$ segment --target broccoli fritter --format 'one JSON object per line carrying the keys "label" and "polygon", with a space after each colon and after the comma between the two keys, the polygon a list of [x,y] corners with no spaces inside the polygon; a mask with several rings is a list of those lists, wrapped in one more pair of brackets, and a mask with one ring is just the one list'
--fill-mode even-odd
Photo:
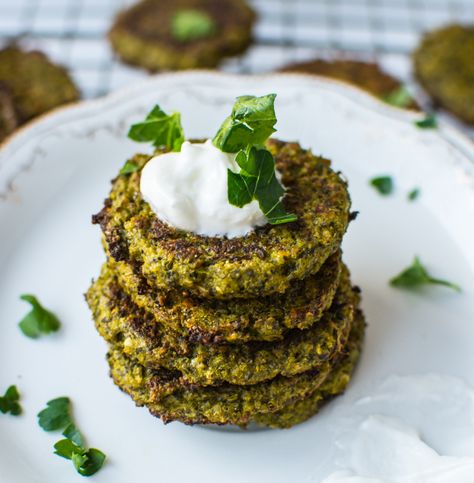
{"label": "broccoli fritter", "polygon": [[[280,70],[284,72],[289,72],[313,74],[338,80],[352,84],[364,90],[383,101],[387,101],[390,97],[402,87],[401,82],[381,69],[377,63],[354,60],[330,60],[317,59],[287,66]],[[409,109],[419,110],[419,107],[415,100],[411,99],[405,107]]]}
{"label": "broccoli fritter", "polygon": [[429,94],[435,103],[445,108],[467,123],[474,124],[474,25],[465,26],[459,25],[452,25],[427,33],[414,53],[413,57],[415,74],[420,83]]}
{"label": "broccoli fritter", "polygon": [[350,200],[345,181],[330,168],[330,162],[303,149],[297,144],[270,139],[266,146],[274,155],[277,168],[287,189],[283,200],[286,211],[297,214],[298,220],[292,223],[258,227],[246,236],[234,238],[206,237],[174,228],[159,220],[151,208],[141,197],[139,186],[141,169],[151,156],[137,155],[132,160],[140,169],[131,175],[119,176],[113,181],[112,190],[101,212],[93,217],[93,221],[101,225],[109,252],[116,261],[127,261],[138,266],[151,287],[157,291],[186,290],[197,296],[216,299],[251,298],[286,292],[293,283],[319,271],[329,256],[338,250],[350,219]]}
{"label": "broccoli fritter", "polygon": [[13,98],[10,91],[6,85],[0,82],[0,143],[4,139],[15,130],[18,125],[18,121],[14,105]]}
{"label": "broccoli fritter", "polygon": [[163,324],[157,321],[149,314],[135,306],[128,296],[122,291],[111,273],[105,268],[101,277],[90,289],[87,296],[99,332],[107,342],[111,343],[128,357],[146,367],[154,369],[164,368],[182,373],[184,379],[188,384],[216,385],[226,382],[240,385],[255,384],[275,377],[279,375],[290,376],[317,368],[340,352],[346,343],[359,299],[358,291],[351,289],[348,271],[344,269],[341,285],[336,295],[332,306],[318,323],[306,330],[292,329],[283,340],[275,342],[252,342],[244,344],[206,344],[192,343],[183,336],[164,330]]}
{"label": "broccoli fritter", "polygon": [[[263,415],[283,410],[287,405],[309,397],[327,380],[329,387],[325,387],[325,394],[333,395],[343,389],[352,368],[345,370],[341,377],[335,377],[332,381],[326,378],[338,367],[339,359],[328,361],[315,371],[309,371],[290,377],[279,376],[274,379],[259,384],[244,386],[227,384],[203,387],[184,383],[179,373],[167,371],[153,371],[131,361],[118,350],[111,347],[108,358],[112,378],[117,386],[129,394],[137,405],[147,407],[152,414],[167,422],[178,420],[188,424],[232,424],[244,426],[258,418],[260,424],[268,424]],[[362,318],[355,323],[348,344],[343,354],[349,354],[351,365],[355,364],[359,354],[364,332],[364,322]],[[275,426],[288,426],[292,424],[292,420],[277,413]],[[309,417],[311,408],[304,407],[301,419]]]}
{"label": "broccoli fritter", "polygon": [[63,104],[75,101],[79,98],[79,93],[68,73],[64,68],[53,63],[42,53],[38,51],[25,51],[15,46],[11,46],[0,51],[0,79],[9,89],[13,97],[16,112],[20,123],[24,123],[30,119]]}
{"label": "broccoli fritter", "polygon": [[[243,53],[252,41],[252,28],[255,21],[255,13],[244,0],[175,0],[171,1],[153,0],[142,0],[142,1],[119,13],[109,33],[109,38],[113,48],[122,60],[130,64],[142,67],[152,72],[163,70],[176,70],[217,66],[223,58]],[[209,34],[188,38],[176,34],[173,27],[176,16],[183,12],[189,16],[207,19],[210,23]]]}
{"label": "broccoli fritter", "polygon": [[279,295],[248,299],[243,304],[241,299],[222,300],[202,299],[190,296],[177,291],[167,292],[153,290],[138,270],[126,262],[116,262],[109,256],[108,267],[103,269],[115,274],[121,287],[134,303],[154,316],[157,322],[174,331],[184,335],[192,341],[203,343],[219,343],[226,342],[239,343],[253,340],[270,341],[282,339],[291,328],[305,329],[310,327],[319,320],[331,304],[339,284],[341,268],[341,259],[340,252],[335,252],[324,264],[317,274],[313,275],[302,281],[295,281],[285,294]]}

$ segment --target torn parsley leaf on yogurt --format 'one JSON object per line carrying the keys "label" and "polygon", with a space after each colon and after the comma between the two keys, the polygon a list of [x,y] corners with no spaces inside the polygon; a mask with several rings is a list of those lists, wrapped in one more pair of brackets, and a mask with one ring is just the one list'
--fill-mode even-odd
{"label": "torn parsley leaf on yogurt", "polygon": [[185,139],[183,129],[181,123],[181,115],[176,112],[169,115],[164,112],[157,104],[147,116],[144,121],[132,125],[128,133],[128,137],[133,140],[139,142],[150,142],[156,147],[164,147],[171,151],[180,151],[182,145]]}
{"label": "torn parsley leaf on yogurt", "polygon": [[[286,212],[282,201],[285,191],[278,177],[273,156],[263,145],[275,130],[276,118],[274,105],[276,94],[269,94],[259,97],[248,95],[237,98],[229,117],[225,119],[217,133],[212,140],[211,146],[231,158],[233,170],[234,160],[240,170],[236,172],[231,169],[227,170],[227,202],[231,205],[241,208],[256,199],[260,210],[270,224],[279,224],[296,221],[296,215]],[[172,152],[181,152],[185,137],[178,113],[167,114],[156,104],[144,121],[131,126],[128,135],[131,139],[141,142],[151,142],[156,147],[160,147]],[[130,174],[136,169],[128,162],[122,169],[121,174]],[[188,144],[207,146],[200,142]],[[147,165],[142,172],[146,172]]]}
{"label": "torn parsley leaf on yogurt", "polygon": [[424,285],[440,285],[445,286],[461,293],[461,289],[458,285],[448,281],[432,277],[423,265],[418,257],[415,257],[413,264],[401,272],[401,273],[390,280],[390,285],[396,287],[411,289],[415,289]]}
{"label": "torn parsley leaf on yogurt", "polygon": [[276,94],[269,94],[261,97],[249,96],[238,97],[233,107],[231,114],[223,123],[213,140],[213,144],[223,152],[236,153],[236,162],[240,169],[239,173],[228,169],[227,183],[229,203],[240,208],[256,199],[260,208],[270,224],[279,224],[292,222],[297,219],[296,215],[287,213],[281,201],[285,191],[276,174],[275,162],[272,154],[264,148],[264,143],[275,130],[276,118],[274,106]]}
{"label": "torn parsley leaf on yogurt", "polygon": [[51,312],[42,306],[35,296],[28,294],[20,295],[21,300],[28,302],[32,308],[30,312],[20,321],[19,326],[20,330],[28,337],[35,339],[40,337],[42,335],[46,335],[59,330],[61,324],[58,318]]}
{"label": "torn parsley leaf on yogurt", "polygon": [[101,469],[107,456],[103,452],[95,448],[87,448],[83,437],[81,433],[72,421],[70,399],[66,397],[59,397],[48,402],[47,407],[38,414],[38,422],[41,428],[46,431],[63,430],[64,439],[59,440],[54,446],[55,454],[69,460],[71,460],[77,472],[83,476],[91,476]]}
{"label": "torn parsley leaf on yogurt", "polygon": [[20,396],[19,391],[15,385],[11,385],[6,391],[4,395],[0,397],[0,412],[4,414],[10,413],[11,415],[16,416],[20,415],[22,413],[22,409],[20,403],[19,404]]}

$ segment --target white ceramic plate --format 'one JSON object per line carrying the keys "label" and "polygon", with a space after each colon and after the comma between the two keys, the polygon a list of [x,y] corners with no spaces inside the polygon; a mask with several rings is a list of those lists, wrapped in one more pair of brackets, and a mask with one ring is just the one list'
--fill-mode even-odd
{"label": "white ceramic plate", "polygon": [[[80,481],[69,462],[52,455],[52,445],[60,436],[43,432],[37,425],[36,414],[48,400],[61,395],[70,395],[74,404],[74,416],[90,444],[107,452],[108,464],[93,479],[102,483],[159,482],[260,482],[318,481],[334,468],[335,407],[347,407],[390,374],[414,374],[432,371],[459,376],[474,386],[474,149],[468,140],[444,125],[438,130],[420,130],[413,126],[415,115],[385,106],[359,91],[331,81],[297,76],[235,77],[205,72],[160,76],[102,100],[85,103],[55,112],[18,133],[0,152],[0,392],[14,382],[22,392],[23,417],[0,416],[0,479],[1,483],[60,482]],[[228,113],[236,95],[277,92],[278,137],[297,141],[332,159],[335,167],[349,178],[354,207],[361,215],[351,226],[344,241],[345,256],[356,282],[363,288],[363,303],[369,323],[366,348],[354,379],[345,395],[325,408],[318,417],[288,431],[228,432],[174,424],[166,426],[133,403],[110,382],[104,357],[105,345],[96,333],[82,295],[103,261],[98,228],[91,225],[90,216],[99,210],[113,176],[131,153],[150,149],[127,140],[126,129],[157,102],[166,110],[180,110],[188,137],[211,136]],[[386,281],[410,263],[415,254],[420,255],[433,273],[456,281],[465,289],[461,296],[439,287],[415,294],[390,288]],[[23,336],[16,326],[29,307],[18,299],[21,293],[33,293],[64,322],[60,333],[34,341]],[[395,176],[396,193],[384,199],[368,186],[369,178],[383,173]],[[405,197],[413,187],[421,187],[421,197],[411,204]]]}

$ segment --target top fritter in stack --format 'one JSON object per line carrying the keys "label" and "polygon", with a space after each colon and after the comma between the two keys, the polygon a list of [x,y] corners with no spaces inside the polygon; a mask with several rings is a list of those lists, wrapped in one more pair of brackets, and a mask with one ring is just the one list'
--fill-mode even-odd
{"label": "top fritter in stack", "polygon": [[190,424],[205,423],[246,425],[251,422],[272,427],[288,427],[305,420],[316,412],[324,402],[343,391],[349,381],[360,352],[365,324],[359,307],[359,291],[351,285],[348,269],[341,260],[340,243],[350,220],[350,200],[345,182],[330,167],[330,163],[295,144],[271,139],[265,145],[273,155],[286,190],[285,207],[299,218],[294,223],[258,227],[246,236],[234,238],[207,237],[176,229],[158,219],[140,192],[141,169],[152,156],[137,155],[130,161],[135,167],[134,173],[122,174],[113,180],[112,189],[103,209],[92,220],[102,228],[107,261],[86,296],[99,332],[110,345],[108,359],[113,380],[140,405],[145,405],[165,422],[177,420]]}

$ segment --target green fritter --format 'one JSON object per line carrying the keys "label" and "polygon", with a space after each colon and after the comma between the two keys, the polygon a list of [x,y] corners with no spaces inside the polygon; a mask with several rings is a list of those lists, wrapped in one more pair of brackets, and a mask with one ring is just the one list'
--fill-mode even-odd
{"label": "green fritter", "polygon": [[[287,72],[304,73],[327,77],[349,83],[361,88],[381,100],[386,102],[403,87],[400,81],[382,70],[377,63],[367,62],[356,60],[340,59],[342,60],[331,60],[315,59],[305,62],[286,66],[280,71]],[[409,109],[419,110],[419,107],[415,100],[410,98],[405,101],[405,105],[399,107],[405,107]]]}
{"label": "green fritter", "polygon": [[101,225],[109,252],[114,259],[139,265],[143,275],[154,290],[186,290],[200,297],[217,299],[254,298],[284,292],[297,280],[301,280],[318,271],[330,255],[338,250],[350,219],[350,199],[345,181],[330,168],[330,161],[314,155],[297,144],[270,139],[266,145],[273,155],[283,183],[287,189],[283,200],[286,211],[297,215],[298,220],[291,223],[258,227],[246,236],[233,238],[202,236],[174,228],[160,220],[140,195],[140,170],[152,156],[137,155],[131,160],[139,168],[135,173],[118,176],[113,182],[112,189],[103,209],[93,217],[93,222]]}
{"label": "green fritter", "polygon": [[182,336],[163,330],[163,326],[147,313],[136,306],[122,291],[111,273],[106,268],[101,277],[90,289],[87,296],[99,333],[109,342],[131,359],[148,368],[155,369],[165,368],[174,371],[179,371],[188,384],[211,385],[218,385],[224,382],[241,385],[255,384],[275,377],[279,375],[290,376],[316,368],[335,357],[343,348],[346,343],[359,299],[358,291],[351,288],[348,271],[344,270],[342,281],[331,308],[316,325],[306,330],[292,329],[282,341],[272,342],[251,342],[244,344],[206,344],[192,343]]}
{"label": "green fritter", "polygon": [[109,33],[109,39],[115,51],[123,61],[146,69],[150,71],[187,69],[217,66],[223,58],[239,54],[245,51],[252,41],[252,28],[255,21],[255,13],[244,0],[173,0],[172,2],[159,0],[144,0],[119,13]]}
{"label": "green fritter", "polygon": [[282,339],[289,329],[307,329],[319,320],[331,304],[339,284],[341,269],[341,256],[339,251],[330,256],[318,273],[302,281],[295,281],[285,294],[249,299],[243,303],[241,299],[227,300],[200,299],[176,291],[166,292],[153,290],[141,275],[139,270],[126,262],[116,262],[110,256],[107,270],[118,277],[121,286],[134,303],[152,314],[157,322],[181,334],[185,334],[192,342],[207,343],[220,343],[225,342],[240,343],[255,340],[273,341]]}
{"label": "green fritter", "polygon": [[[279,376],[269,381],[254,385],[244,386],[228,385],[202,387],[184,383],[179,374],[166,371],[153,371],[133,362],[117,350],[112,347],[108,354],[108,360],[113,380],[118,387],[129,394],[138,406],[146,406],[152,414],[162,419],[165,423],[176,420],[189,424],[231,424],[244,426],[258,418],[259,424],[269,424],[265,420],[264,415],[282,410],[290,404],[309,397],[326,381],[325,393],[336,393],[341,386],[341,381],[337,378],[331,382],[327,377],[339,367],[337,361],[327,362],[316,371],[310,371],[290,377]],[[362,316],[353,327],[350,339],[344,353],[348,353],[351,360],[355,362],[359,355],[363,338],[365,324]],[[277,412],[274,426],[291,424],[292,420]],[[301,419],[309,417],[309,410],[306,407]],[[348,377],[343,373],[344,382]]]}
{"label": "green fritter", "polygon": [[20,123],[24,123],[30,119],[63,104],[75,101],[79,98],[79,93],[67,71],[62,67],[53,63],[42,53],[38,51],[25,51],[15,46],[11,46],[0,51],[0,79],[9,89],[13,97],[16,112]]}
{"label": "green fritter", "polygon": [[[359,358],[360,354],[360,346],[348,352],[336,366],[319,388],[306,398],[289,404],[282,409],[273,413],[261,414],[254,416],[253,420],[256,424],[277,429],[289,428],[305,421],[317,413],[321,408],[325,404],[338,395],[342,394],[351,380],[352,374]],[[359,326],[359,330],[363,330],[362,322],[363,318],[362,314],[359,310],[356,316]]]}
{"label": "green fritter", "polygon": [[474,124],[474,25],[452,25],[427,33],[413,55],[415,75],[424,88],[436,103],[445,108],[467,123]]}
{"label": "green fritter", "polygon": [[6,85],[0,82],[0,143],[4,139],[15,130],[18,125],[18,121],[14,105],[13,98],[10,91]]}

